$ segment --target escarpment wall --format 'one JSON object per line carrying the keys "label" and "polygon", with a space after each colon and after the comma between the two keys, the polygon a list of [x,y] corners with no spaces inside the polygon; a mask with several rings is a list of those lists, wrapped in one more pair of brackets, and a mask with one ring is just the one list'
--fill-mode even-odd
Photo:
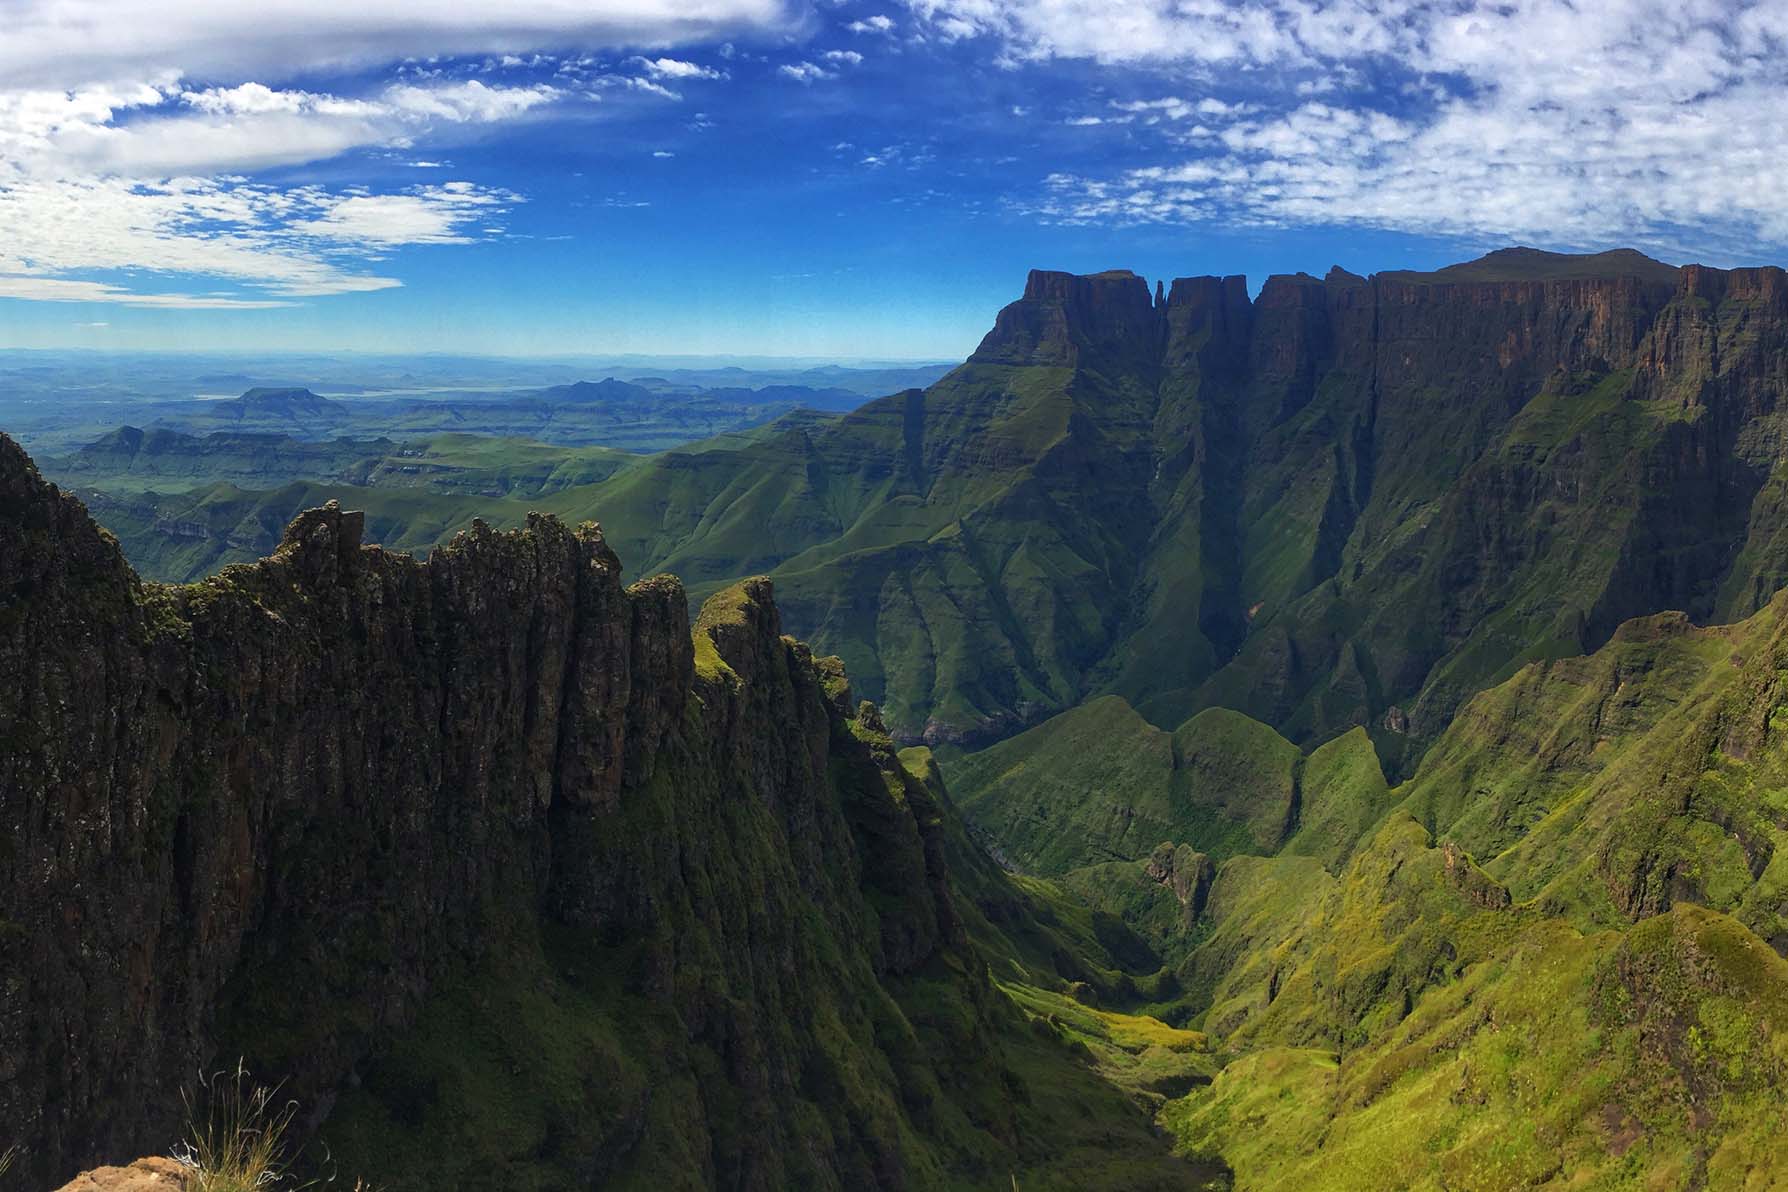
{"label": "escarpment wall", "polygon": [[[1063,432],[1036,464],[1093,459],[1083,491],[1114,495],[1110,515],[1089,496],[1064,506],[1055,595],[1087,593],[1103,619],[1036,683],[1054,682],[1047,712],[1105,690],[1125,696],[1155,723],[1174,724],[1207,705],[1238,707],[1308,743],[1364,723],[1395,760],[1435,736],[1459,702],[1529,650],[1595,649],[1623,619],[1675,607],[1699,619],[1744,617],[1782,583],[1781,528],[1788,501],[1780,406],[1788,387],[1788,286],[1780,269],[1673,268],[1628,252],[1578,259],[1512,250],[1432,273],[1273,275],[1250,300],[1244,278],[1180,277],[1150,298],[1147,282],[1122,270],[1088,276],[1033,271],[1021,298],[1002,311],[962,376],[1010,402],[1049,383],[1046,375],[985,372],[987,366],[1065,368]],[[988,694],[979,741],[1034,718]],[[926,697],[891,685],[884,695],[906,733]],[[1039,631],[1012,651],[1021,660],[1060,642]],[[850,653],[831,621],[814,630],[825,645]],[[922,734],[946,740],[955,729],[932,713]],[[1044,419],[1011,418],[1028,435]]]}

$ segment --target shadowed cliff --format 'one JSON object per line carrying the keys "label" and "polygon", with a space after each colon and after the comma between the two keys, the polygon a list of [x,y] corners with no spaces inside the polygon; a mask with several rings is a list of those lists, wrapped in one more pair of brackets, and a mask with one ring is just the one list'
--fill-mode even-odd
{"label": "shadowed cliff", "polygon": [[1107,1176],[1159,1187],[1180,1177],[1131,1105],[1060,1048],[1038,1042],[992,984],[955,911],[934,795],[899,766],[873,715],[859,718],[840,668],[783,635],[767,581],[749,580],[710,599],[692,635],[681,585],[666,576],[626,587],[600,531],[540,517],[506,534],[477,525],[423,562],[361,544],[361,518],[333,507],[304,512],[271,557],[185,588],[139,583],[111,539],[2,436],[0,443],[0,980],[0,1117],[27,1147],[25,1171],[46,1185],[89,1165],[163,1150],[178,1136],[181,1087],[239,1056],[306,1106],[305,1128],[345,1169],[387,1187],[548,1188],[646,1180],[723,1188],[987,1186],[1041,1168],[1026,1187]]}

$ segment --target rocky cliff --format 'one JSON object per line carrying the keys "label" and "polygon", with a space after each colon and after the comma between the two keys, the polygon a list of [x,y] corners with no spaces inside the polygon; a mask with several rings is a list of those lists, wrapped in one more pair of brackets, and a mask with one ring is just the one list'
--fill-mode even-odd
{"label": "rocky cliff", "polygon": [[[1781,270],[1675,269],[1630,252],[1577,257],[1512,250],[1435,273],[1275,275],[1250,302],[1243,278],[1180,278],[1164,291],[1123,270],[1083,277],[1036,270],[966,365],[927,392],[873,405],[806,442],[801,472],[825,518],[796,519],[785,505],[765,515],[798,542],[753,564],[777,569],[790,622],[844,657],[901,732],[933,740],[986,741],[1102,691],[1122,695],[1163,726],[1210,705],[1240,708],[1308,744],[1365,724],[1395,767],[1442,729],[1459,702],[1526,659],[1596,648],[1625,618],[1677,607],[1700,619],[1747,615],[1783,582],[1780,545],[1788,504],[1779,399],[1788,385],[1788,285]],[[706,524],[686,533],[657,526],[641,545],[716,566],[724,557]],[[747,477],[785,466],[767,449],[737,463],[725,492],[747,491]],[[878,482],[860,462],[870,442],[910,466]]]}
{"label": "rocky cliff", "polygon": [[964,937],[945,870],[934,797],[898,765],[873,715],[858,715],[841,670],[783,635],[767,581],[746,581],[710,599],[692,633],[683,588],[667,576],[628,586],[600,531],[541,517],[503,534],[478,525],[423,562],[361,543],[362,519],[332,506],[297,517],[272,557],[185,588],[139,583],[110,537],[0,436],[0,1109],[38,1184],[171,1146],[193,1075],[240,1056],[305,1106],[304,1126],[342,1165],[386,1187],[562,1188],[631,1180],[732,1188],[933,1186],[951,1180],[992,1184],[1038,1164],[1070,1170],[1060,1106],[1027,1082],[1072,1089],[1145,1186],[1163,1177],[1160,1152],[1120,1099],[1058,1049],[1037,1050]]}

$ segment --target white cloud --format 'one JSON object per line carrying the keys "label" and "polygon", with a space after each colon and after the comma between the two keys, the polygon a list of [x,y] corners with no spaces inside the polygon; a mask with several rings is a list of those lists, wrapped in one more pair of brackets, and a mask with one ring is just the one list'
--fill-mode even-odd
{"label": "white cloud", "polygon": [[798,63],[780,65],[777,69],[778,74],[803,84],[810,84],[815,81],[833,78],[835,74],[811,62],[803,61]]}
{"label": "white cloud", "polygon": [[491,87],[475,79],[455,84],[427,86],[396,85],[383,92],[383,102],[404,116],[440,119],[455,123],[487,123],[510,119],[559,98],[562,92],[544,83],[528,87]]}
{"label": "white cloud", "polygon": [[854,66],[859,65],[864,61],[864,56],[859,52],[847,50],[830,50],[821,55],[829,62],[838,63]]}
{"label": "white cloud", "polygon": [[[83,281],[0,275],[0,297],[36,301],[65,302],[110,302],[136,308],[159,309],[266,309],[295,305],[290,301],[268,300],[246,300],[180,293],[132,291],[113,285]],[[108,326],[103,322],[76,325],[94,327]]]}
{"label": "white cloud", "polygon": [[1111,105],[1114,109],[1140,117],[1148,123],[1157,123],[1162,120],[1181,121],[1196,117],[1221,118],[1236,116],[1248,110],[1247,104],[1230,103],[1211,97],[1193,101],[1177,97],[1164,97],[1155,100],[1113,101]]}
{"label": "white cloud", "polygon": [[[294,297],[383,290],[400,285],[397,279],[365,271],[364,264],[403,244],[460,244],[478,237],[491,219],[519,200],[515,195],[456,181],[390,195],[340,194],[313,187],[278,189],[230,179],[179,179],[153,184],[115,179],[21,181],[0,190],[0,295],[59,301],[125,301],[139,305],[220,308],[286,305]],[[68,275],[125,270],[171,277],[203,277],[236,284],[252,292],[236,297],[198,297],[143,292],[137,302],[137,287]]]}
{"label": "white cloud", "polygon": [[499,233],[502,227],[476,227],[520,197],[510,193],[484,190],[464,182],[454,182],[401,194],[353,195],[326,202],[318,216],[290,224],[289,232],[302,236],[313,236],[364,248],[380,248],[416,244],[463,244],[475,238],[470,232]]}
{"label": "white cloud", "polygon": [[214,115],[233,115],[295,112],[315,103],[320,97],[301,91],[292,90],[276,91],[259,82],[249,82],[230,88],[210,88],[199,92],[187,91],[180,97],[193,107]]}
{"label": "white cloud", "polygon": [[885,15],[877,14],[866,18],[849,22],[845,27],[848,31],[860,34],[890,35],[895,27],[892,19]]}
{"label": "white cloud", "polygon": [[[455,183],[380,196],[332,193],[315,187],[275,187],[250,183],[241,176],[262,168],[328,159],[354,149],[406,146],[440,128],[510,121],[561,97],[553,87],[499,87],[478,81],[394,84],[361,99],[275,88],[253,81],[226,87],[183,89],[166,77],[158,82],[53,91],[0,90],[0,296],[45,301],[119,301],[162,308],[217,309],[287,305],[294,297],[388,289],[401,283],[365,269],[366,261],[403,244],[463,244],[517,199],[506,192]],[[162,292],[150,282],[95,281],[77,274],[122,272],[208,277],[262,292],[232,296]],[[413,166],[441,168],[424,158]]]}
{"label": "white cloud", "polygon": [[1359,224],[1434,234],[1523,239],[1563,247],[1629,241],[1667,252],[1687,239],[1732,257],[1788,242],[1788,154],[1788,2],[1773,0],[1252,0],[1221,4],[1182,0],[906,0],[923,27],[951,37],[968,25],[1007,66],[1065,57],[1116,66],[1172,69],[1186,78],[1224,81],[1224,96],[1121,101],[1112,106],[1168,134],[1149,161],[1107,176],[1057,178],[1026,204],[1049,219],[1129,222],[1222,219],[1262,225]]}
{"label": "white cloud", "polygon": [[1301,29],[1329,42],[1355,27],[1391,22],[1395,12],[1411,5],[1392,1],[1383,18],[1375,18],[1363,0],[1243,0],[1234,4],[1211,0],[1067,0],[905,0],[920,21],[951,41],[983,35],[998,41],[1012,61],[1087,57],[1104,63],[1172,62],[1268,62],[1285,60],[1298,50]]}
{"label": "white cloud", "polygon": [[789,30],[799,21],[798,6],[786,0],[510,0],[500,4],[441,3],[437,0],[134,0],[8,0],[4,7],[6,34],[0,38],[0,77],[13,87],[70,88],[117,78],[143,78],[172,70],[203,79],[281,79],[319,67],[384,64],[406,57],[421,59],[445,55],[522,55],[541,50],[627,46],[662,47],[721,39],[735,33]]}
{"label": "white cloud", "polygon": [[655,59],[639,58],[634,62],[653,77],[683,80],[715,80],[725,77],[721,71],[677,59],[660,57]]}
{"label": "white cloud", "polygon": [[683,98],[680,93],[673,91],[661,84],[643,77],[627,77],[613,76],[610,81],[635,90],[641,91],[674,101],[679,101]]}
{"label": "white cloud", "polygon": [[[579,51],[621,47],[663,49],[737,32],[790,30],[798,17],[790,0],[512,0],[502,5],[443,5],[431,0],[256,0],[0,0],[6,31],[0,38],[0,297],[196,309],[282,306],[305,296],[382,290],[402,284],[371,266],[402,245],[455,245],[505,232],[500,218],[520,196],[462,181],[379,193],[253,182],[257,170],[328,160],[356,150],[407,150],[529,116],[556,104],[595,100],[585,80],[596,59]],[[346,96],[281,86],[280,80],[352,66],[394,66],[401,78]],[[636,60],[645,77],[619,80],[629,88],[677,99],[658,79],[717,78],[722,74],[678,58],[654,54]],[[477,74],[554,67],[557,86],[450,77],[438,55],[485,55]],[[419,156],[405,165],[440,170],[444,162]],[[188,278],[208,280],[187,293]]]}
{"label": "white cloud", "polygon": [[675,157],[675,153],[670,151],[662,150],[654,150],[651,156],[657,159],[667,159]]}
{"label": "white cloud", "polygon": [[274,89],[253,82],[226,89],[179,91],[173,87],[101,88],[63,92],[0,91],[0,187],[22,178],[119,177],[152,180],[184,175],[219,175],[327,159],[352,149],[382,146],[404,147],[442,126],[495,123],[510,120],[562,97],[550,86],[504,87],[471,80],[457,83],[393,84],[365,99]]}

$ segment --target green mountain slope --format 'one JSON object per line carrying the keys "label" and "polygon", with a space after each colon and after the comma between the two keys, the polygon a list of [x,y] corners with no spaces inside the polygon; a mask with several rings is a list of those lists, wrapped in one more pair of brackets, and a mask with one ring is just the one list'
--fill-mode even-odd
{"label": "green mountain slope", "polygon": [[1366,736],[1357,730],[1306,757],[1271,728],[1227,709],[1206,709],[1169,734],[1151,726],[1121,698],[1107,695],[950,766],[951,783],[965,811],[1021,869],[1052,874],[1109,860],[1138,860],[1164,841],[1193,847],[1217,859],[1244,852],[1276,852],[1282,847],[1336,857],[1388,807],[1387,788]]}
{"label": "green mountain slope", "polygon": [[[1699,628],[1678,612],[1629,621],[1596,654],[1534,663],[1468,701],[1404,783],[1387,789],[1369,742],[1358,728],[1310,753],[1294,769],[1300,816],[1282,846],[1228,855],[1206,821],[1169,818],[1180,793],[1164,735],[1115,700],[1098,701],[949,766],[958,797],[1011,863],[1070,869],[1056,879],[1140,934],[1164,966],[1108,996],[1204,1034],[1221,1068],[1212,1083],[1166,1104],[1159,1118],[1190,1154],[1223,1158],[1241,1188],[1769,1187],[1788,1178],[1774,1143],[1788,1061],[1788,811],[1788,690],[1788,594],[1739,624]],[[1277,814],[1282,763],[1270,748],[1252,751],[1224,786],[1259,812]],[[1048,840],[1097,840],[1108,823],[1148,825],[1103,838],[1121,859],[1089,865],[1069,851],[1027,852],[1032,816],[1073,816]],[[1158,830],[1169,843],[1150,850],[1141,841]]]}

